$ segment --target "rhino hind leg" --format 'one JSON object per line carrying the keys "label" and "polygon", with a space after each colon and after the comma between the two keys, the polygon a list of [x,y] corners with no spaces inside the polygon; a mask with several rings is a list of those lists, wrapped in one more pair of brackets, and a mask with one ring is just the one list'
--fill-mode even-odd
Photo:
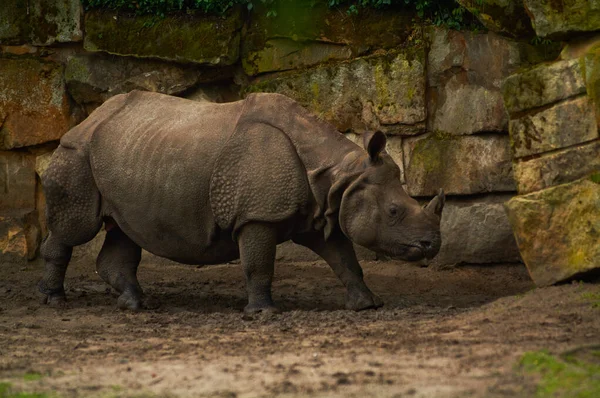
{"label": "rhino hind leg", "polygon": [[45,261],[45,273],[37,287],[44,296],[43,302],[49,304],[61,304],[65,302],[64,280],[68,264],[71,258],[72,247],[86,243],[98,233],[102,225],[102,219],[99,212],[100,195],[96,187],[85,153],[78,149],[59,146],[51,163],[42,178],[42,182],[47,204],[47,214],[49,234],[41,248],[41,254]]}
{"label": "rhino hind leg", "polygon": [[106,235],[104,243],[97,259],[97,271],[101,278],[115,289],[120,295],[118,299],[118,307],[122,309],[127,309],[135,311],[148,306],[143,301],[143,291],[137,279],[137,270],[141,257],[141,248],[135,243],[117,226],[111,226]]}
{"label": "rhino hind leg", "polygon": [[246,279],[246,283],[248,298],[248,303],[243,312],[248,314],[261,312],[270,313],[275,313],[280,312],[273,302],[271,292],[271,288],[274,271],[275,254],[277,242],[277,230],[275,226],[265,223],[249,223],[242,227],[238,236],[238,241],[240,252],[240,256]]}

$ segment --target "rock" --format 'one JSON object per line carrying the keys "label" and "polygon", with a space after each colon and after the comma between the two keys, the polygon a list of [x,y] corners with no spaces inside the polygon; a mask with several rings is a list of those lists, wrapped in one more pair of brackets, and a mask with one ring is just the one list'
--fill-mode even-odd
{"label": "rock", "polygon": [[423,132],[425,128],[425,65],[423,48],[409,48],[398,52],[394,51],[380,55],[364,57],[330,66],[323,66],[303,71],[259,79],[247,88],[245,92],[275,92],[284,94],[296,100],[320,117],[332,123],[342,132],[350,131],[379,130],[389,134],[412,135]]}
{"label": "rock", "polygon": [[77,42],[83,39],[81,24],[83,9],[80,0],[3,0],[3,5],[0,9],[0,43],[11,44],[29,43],[40,46],[47,46],[56,43]]}
{"label": "rock", "polygon": [[59,64],[31,59],[0,59],[0,150],[39,144],[58,139],[78,121],[71,115],[71,108],[65,88],[63,77],[63,68]]}
{"label": "rock", "polygon": [[0,152],[0,212],[12,210],[32,209],[35,208],[36,179],[35,178],[35,157],[26,153],[16,152]]}
{"label": "rock", "polygon": [[50,151],[35,157],[35,171],[37,175],[41,178],[49,165],[51,160],[54,153],[54,151]]}
{"label": "rock", "polygon": [[600,42],[594,46],[588,49],[587,53],[581,58],[582,63],[585,69],[584,74],[587,94],[592,101],[594,105],[596,120],[598,128],[600,128]]}
{"label": "rock", "polygon": [[65,78],[68,90],[74,100],[81,104],[91,104],[98,106],[112,96],[136,90],[152,91],[172,95],[180,94],[201,82],[215,80],[222,78],[216,69],[202,70],[195,66],[187,66],[161,61],[114,56],[102,54],[79,54],[69,58],[65,71]]}
{"label": "rock", "polygon": [[435,265],[447,265],[463,263],[479,264],[486,263],[519,262],[520,257],[509,221],[503,205],[513,195],[494,195],[475,199],[464,199],[448,198],[442,214],[441,226],[442,246],[439,253],[433,260]]}
{"label": "rock", "polygon": [[[405,183],[404,168],[404,162],[402,142],[402,138],[394,136],[388,136],[387,138],[386,151],[400,168],[400,179],[402,183]],[[350,140],[362,148],[364,148],[363,141],[363,137],[364,136],[352,133],[348,133],[344,135]]]}
{"label": "rock", "polygon": [[239,86],[233,84],[226,83],[222,84],[211,84],[203,85],[186,94],[185,98],[196,101],[205,101],[219,103],[235,102],[241,99]]}
{"label": "rock", "polygon": [[234,8],[224,17],[208,16],[204,17],[194,16],[168,16],[159,20],[152,16],[129,16],[112,12],[93,11],[85,14],[86,34],[83,47],[88,51],[102,51],[114,54],[156,58],[172,61],[217,65],[231,65],[237,62],[239,55],[240,31],[242,24],[240,8]]}
{"label": "rock", "polygon": [[[317,2],[310,0],[280,0],[266,5],[260,2],[253,3],[257,8],[250,14],[242,44],[242,62],[245,72],[249,75],[306,67],[331,60],[347,59],[368,53],[376,49],[390,49],[404,46],[412,41],[418,26],[412,20],[412,16],[407,13],[368,9],[360,9],[360,15],[348,15],[347,6],[341,5],[331,9],[326,2]],[[277,18],[268,17],[269,12],[276,12]]]}
{"label": "rock", "polygon": [[492,33],[483,34],[435,28],[428,33],[431,46],[428,56],[427,77],[430,94],[428,105],[428,130],[458,135],[465,135],[480,132],[506,132],[508,128],[508,117],[505,110],[501,90],[501,82],[518,68],[540,60],[536,55],[540,51],[526,44],[511,41]]}
{"label": "rock", "polygon": [[446,193],[452,195],[477,194],[481,193],[515,191],[516,187],[513,177],[508,136],[498,135],[455,136],[431,133],[423,136],[407,138],[403,142],[403,149],[407,192],[412,196],[435,196],[442,187]]}
{"label": "rock", "polygon": [[535,35],[530,19],[525,9],[522,1],[512,0],[484,0],[480,1],[466,0],[458,0],[456,1],[468,10],[489,30],[513,38],[529,38]]}
{"label": "rock", "polygon": [[584,96],[564,101],[533,115],[529,115],[510,120],[510,131],[511,141],[514,157],[522,157],[558,149],[593,140],[599,137],[595,114],[594,107],[589,97]]}
{"label": "rock", "polygon": [[560,53],[559,60],[567,60],[579,58],[585,55],[589,52],[600,46],[600,34],[595,34],[590,36],[588,35],[581,37],[575,38],[565,43]]}
{"label": "rock", "polygon": [[534,29],[538,36],[543,37],[548,37],[554,39],[567,39],[590,31],[600,30],[600,3],[596,0],[571,0],[567,2],[563,1],[537,0],[524,0],[524,4],[527,11],[531,18]]}
{"label": "rock", "polygon": [[345,60],[351,58],[352,54],[351,49],[347,46],[335,44],[317,42],[301,43],[288,39],[269,39],[260,51],[252,52],[248,52],[242,61],[244,71],[249,75],[255,75],[266,72],[290,70],[291,69],[296,69],[334,60]]}
{"label": "rock", "polygon": [[538,66],[530,70],[510,76],[503,82],[502,90],[506,108],[511,115],[526,110],[543,106],[585,93],[586,87],[581,65],[579,59],[572,59]]}
{"label": "rock", "polygon": [[522,256],[532,278],[537,286],[545,286],[569,279],[580,274],[600,267],[600,175],[596,175],[596,183],[589,177],[567,184],[561,185],[523,196],[518,196],[509,201],[506,206],[511,224]]}
{"label": "rock", "polygon": [[518,190],[519,194],[524,194],[544,189],[549,187],[567,183],[581,178],[595,171],[600,171],[600,139],[595,141],[572,147],[547,154],[525,161],[519,161],[515,163],[515,178],[517,182]]}
{"label": "rock", "polygon": [[40,243],[40,235],[39,228],[37,224],[37,212],[34,210],[16,210],[8,212],[0,212],[0,263],[5,262],[23,262],[27,260],[34,260]]}

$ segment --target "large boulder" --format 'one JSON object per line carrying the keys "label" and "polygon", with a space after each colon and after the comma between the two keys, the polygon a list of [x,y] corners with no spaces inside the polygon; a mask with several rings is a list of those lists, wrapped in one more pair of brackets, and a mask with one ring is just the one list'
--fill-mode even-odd
{"label": "large boulder", "polygon": [[27,153],[17,152],[4,152],[0,151],[0,211],[27,209],[31,209],[35,208],[36,179],[35,174],[35,157]]}
{"label": "large boulder", "polygon": [[425,131],[425,56],[424,49],[419,47],[359,58],[329,66],[323,66],[297,72],[265,77],[258,79],[246,88],[245,92],[277,92],[295,99],[314,113],[337,126],[340,131],[380,130],[389,134],[412,135]]}
{"label": "large boulder", "polygon": [[549,108],[517,118],[510,119],[510,128],[511,143],[514,156],[518,158],[563,148],[593,140],[599,137],[593,103],[588,96],[581,96],[558,103]]}
{"label": "large boulder", "polygon": [[428,34],[431,47],[428,54],[427,77],[429,90],[427,130],[459,135],[464,135],[482,132],[506,132],[508,128],[508,117],[504,107],[501,86],[502,80],[518,69],[540,61],[544,58],[539,49],[524,43],[511,41],[493,33],[484,33],[460,32],[446,29],[434,28]]}
{"label": "large boulder", "polygon": [[512,196],[502,195],[489,195],[482,198],[471,199],[448,198],[442,216],[441,222],[442,246],[433,263],[439,265],[447,265],[463,263],[471,263],[478,264],[487,263],[516,262],[520,261],[520,257],[509,221],[503,205]]}
{"label": "large boulder", "polygon": [[468,10],[489,30],[513,38],[528,38],[535,35],[530,19],[526,11],[522,0],[481,0],[477,1],[469,0],[458,0],[456,1]]}
{"label": "large boulder", "polygon": [[37,211],[33,210],[19,210],[7,212],[0,211],[0,264],[7,262],[24,262],[35,258],[40,241],[40,231],[37,222]]}
{"label": "large boulder", "polygon": [[553,39],[567,39],[581,34],[587,32],[600,30],[600,1],[596,0],[571,0],[567,1],[561,0],[524,0],[524,4],[528,12],[531,17],[533,26],[538,36],[543,37],[549,37]]}
{"label": "large boulder", "polygon": [[63,76],[63,68],[59,63],[47,62],[31,59],[0,59],[0,150],[35,145],[58,139],[78,121],[72,116],[70,103],[65,88]]}
{"label": "large boulder", "polygon": [[507,111],[512,115],[529,109],[542,107],[571,97],[586,93],[586,85],[582,68],[582,64],[579,59],[572,59],[548,64],[543,64],[521,73],[517,73],[505,79],[502,86],[504,101]]}
{"label": "large boulder", "polygon": [[511,192],[516,190],[513,174],[508,136],[491,134],[464,136],[460,137],[447,134],[430,133],[426,135],[403,140],[405,175],[408,193],[413,196],[434,196],[441,187],[446,193],[459,195],[495,192]]}
{"label": "large boulder", "polygon": [[[317,2],[310,0],[278,0],[266,6],[259,2],[255,3],[257,9],[250,14],[242,44],[242,64],[246,73],[251,75],[306,67],[333,60],[347,59],[368,53],[376,49],[390,49],[406,44],[416,27],[410,14],[398,12],[387,12],[383,10],[361,9],[359,16],[347,13],[347,6],[331,8],[326,2]],[[276,13],[276,18],[269,17],[272,13]]]}
{"label": "large boulder", "polygon": [[540,190],[557,185],[571,182],[591,173],[596,171],[600,171],[600,140],[596,140],[591,142],[575,146],[549,153],[524,161],[515,162],[514,173],[519,193],[524,194]]}
{"label": "large boulder", "polygon": [[46,46],[56,43],[75,42],[83,40],[83,33],[81,27],[81,22],[83,10],[80,0],[3,0],[0,10],[0,43],[9,44],[16,44],[29,43],[41,46]]}
{"label": "large boulder", "polygon": [[522,256],[532,278],[538,286],[544,286],[569,279],[591,270],[600,269],[600,173],[596,175],[567,184],[561,185],[523,196],[518,196],[509,201],[506,206],[511,224]]}
{"label": "large boulder", "polygon": [[207,16],[203,17],[193,16],[168,16],[159,20],[152,16],[132,16],[110,12],[95,11],[86,13],[85,18],[86,33],[83,47],[91,52],[102,51],[113,54],[155,58],[174,61],[216,65],[222,66],[235,64],[239,58],[240,32],[242,25],[240,8],[233,8],[225,17]]}
{"label": "large boulder", "polygon": [[227,75],[222,69],[218,71],[214,68],[202,69],[196,66],[178,64],[155,60],[147,60],[130,57],[124,57],[102,54],[78,54],[69,58],[65,70],[65,78],[68,90],[75,101],[86,106],[98,106],[112,96],[136,90],[152,91],[172,95],[180,94],[202,82],[218,80]]}

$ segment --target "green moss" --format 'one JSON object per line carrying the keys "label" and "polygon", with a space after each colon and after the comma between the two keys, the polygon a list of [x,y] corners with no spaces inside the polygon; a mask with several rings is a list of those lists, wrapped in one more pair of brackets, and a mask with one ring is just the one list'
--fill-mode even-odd
{"label": "green moss", "polygon": [[[594,308],[600,308],[600,292],[596,293],[592,292],[587,292],[589,293],[583,293],[582,296],[583,299],[591,303]],[[597,351],[598,356],[600,356],[600,352]]]}
{"label": "green moss", "polygon": [[29,372],[23,375],[23,380],[26,381],[35,381],[39,380],[43,378],[43,375],[37,372]]}
{"label": "green moss", "polygon": [[540,378],[537,384],[536,397],[554,397],[591,398],[600,396],[600,366],[580,360],[576,359],[571,356],[566,356],[566,358],[559,358],[552,355],[545,351],[526,352],[522,357],[519,363],[519,366],[526,376],[536,376]]}
{"label": "green moss", "polygon": [[598,184],[600,184],[600,172],[595,172],[590,175],[590,180],[595,183]]}
{"label": "green moss", "polygon": [[89,51],[103,51],[115,54],[143,57],[154,57],[168,60],[225,65],[231,65],[238,61],[239,53],[239,46],[241,23],[241,16],[240,9],[231,11],[227,18],[215,17],[194,18],[186,16],[175,16],[157,20],[153,16],[133,17],[111,13],[93,12],[86,14],[86,38],[84,44],[84,48]]}
{"label": "green moss", "polygon": [[1,382],[0,385],[0,398],[58,398],[55,394],[50,395],[46,393],[37,393],[19,392],[15,391],[10,383]]}

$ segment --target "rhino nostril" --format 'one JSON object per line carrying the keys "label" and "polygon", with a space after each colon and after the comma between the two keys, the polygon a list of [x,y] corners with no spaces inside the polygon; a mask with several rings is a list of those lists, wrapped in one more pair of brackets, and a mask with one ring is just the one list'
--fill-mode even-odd
{"label": "rhino nostril", "polygon": [[420,241],[420,246],[424,249],[430,249],[432,246],[432,242],[430,241]]}

